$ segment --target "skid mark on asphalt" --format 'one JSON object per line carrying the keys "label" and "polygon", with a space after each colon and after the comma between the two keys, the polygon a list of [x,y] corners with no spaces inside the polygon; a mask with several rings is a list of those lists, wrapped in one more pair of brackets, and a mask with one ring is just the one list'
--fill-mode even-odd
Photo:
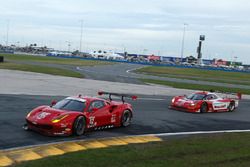
{"label": "skid mark on asphalt", "polygon": [[132,144],[140,143],[157,142],[162,141],[162,139],[158,137],[156,137],[152,135],[147,135],[149,136],[135,136],[121,137],[104,139],[88,140],[70,142],[66,142],[51,144],[29,147],[18,148],[16,149],[6,150],[0,151],[0,166],[3,167],[8,166],[25,161],[35,160],[50,156],[60,155],[71,152],[87,150],[88,149],[96,149],[109,147],[114,146],[118,146]]}

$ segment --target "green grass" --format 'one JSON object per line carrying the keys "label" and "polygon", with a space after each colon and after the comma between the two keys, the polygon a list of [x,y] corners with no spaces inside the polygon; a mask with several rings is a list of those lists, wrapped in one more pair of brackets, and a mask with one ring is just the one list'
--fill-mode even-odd
{"label": "green grass", "polygon": [[228,92],[232,92],[236,93],[239,92],[245,94],[250,94],[250,90],[249,89],[231,88],[216,86],[205,85],[195,84],[182,83],[176,82],[167,81],[159,80],[145,79],[141,79],[143,82],[148,83],[157,84],[167,86],[174,87],[172,88],[186,89],[197,90],[208,91],[212,89],[217,91]]}
{"label": "green grass", "polygon": [[196,69],[183,68],[169,67],[147,67],[136,70],[136,72],[151,75],[174,78],[178,78],[194,80],[198,80],[216,82],[224,83],[239,84],[246,85],[250,85],[250,73],[231,72],[219,71],[208,70]]}
{"label": "green grass", "polygon": [[2,54],[2,55],[6,61],[10,60],[15,61],[35,62],[46,63],[55,64],[70,65],[87,66],[105,65],[110,65],[115,63],[113,63],[104,61],[86,60],[77,59],[71,58],[58,58],[54,57],[38,56],[21,55],[9,54]]}
{"label": "green grass", "polygon": [[76,59],[68,58],[60,58],[41,56],[35,56],[23,55],[5,54],[1,54],[1,56],[4,56],[4,63],[0,63],[0,69],[7,69],[14,70],[27,71],[41,73],[55,75],[66,76],[79,78],[83,78],[84,76],[80,73],[69,70],[53,67],[49,67],[42,65],[44,64],[38,65],[32,65],[32,62],[38,63],[51,64],[69,65],[82,66],[106,65],[115,64],[113,63],[103,61],[85,60]]}
{"label": "green grass", "polygon": [[4,62],[5,63],[0,63],[0,69],[6,69],[15,70],[26,71],[40,73],[55,75],[66,76],[70,77],[83,78],[84,76],[82,74],[69,70],[59,68],[49,67],[33,65],[25,64],[18,64],[14,63]]}
{"label": "green grass", "polygon": [[19,167],[53,167],[57,166],[64,167],[103,167],[107,166],[112,167],[161,167],[172,166],[170,167],[188,166],[202,166],[206,167],[210,166],[229,167],[233,167],[250,166],[250,133],[233,133],[235,134],[206,135],[201,137],[195,136],[183,138],[171,139],[161,142],[142,144],[137,144],[124,146],[112,147],[101,149],[88,150],[51,157],[34,161],[25,162],[15,166]]}

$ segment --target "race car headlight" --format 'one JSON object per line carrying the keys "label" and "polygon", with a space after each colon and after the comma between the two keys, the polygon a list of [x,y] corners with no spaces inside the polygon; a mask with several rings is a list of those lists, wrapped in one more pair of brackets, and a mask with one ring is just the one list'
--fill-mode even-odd
{"label": "race car headlight", "polygon": [[66,118],[68,115],[63,115],[59,116],[53,119],[52,122],[53,123],[57,123]]}
{"label": "race car headlight", "polygon": [[190,106],[195,106],[195,103],[190,103]]}
{"label": "race car headlight", "polygon": [[175,98],[173,98],[172,101],[173,104],[175,102]]}
{"label": "race car headlight", "polygon": [[33,111],[31,111],[27,114],[26,118],[29,118],[33,113]]}
{"label": "race car headlight", "polygon": [[26,118],[30,117],[30,116],[32,112],[29,112],[26,117]]}

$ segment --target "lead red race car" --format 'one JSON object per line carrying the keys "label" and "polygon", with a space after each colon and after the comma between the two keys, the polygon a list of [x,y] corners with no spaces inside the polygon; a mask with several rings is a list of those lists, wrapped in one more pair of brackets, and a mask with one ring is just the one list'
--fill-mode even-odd
{"label": "lead red race car", "polygon": [[196,92],[188,96],[184,95],[185,96],[177,96],[173,98],[171,103],[170,108],[177,110],[185,111],[195,113],[217,112],[231,112],[235,110],[239,105],[239,101],[242,97],[242,93],[230,93],[216,92],[212,90],[210,92],[206,91]]}
{"label": "lead red race car", "polygon": [[[80,95],[76,97],[68,97],[58,102],[53,101],[50,106],[45,105],[37,107],[30,112],[26,117],[26,124],[22,127],[26,130],[31,130],[36,131],[49,136],[64,136],[75,135],[79,136],[84,134],[84,132],[93,129],[102,129],[106,128],[119,127],[121,126],[126,127],[130,125],[133,114],[132,105],[124,101],[124,97],[129,97],[136,101],[137,96],[133,96],[125,94],[121,94],[105,92],[98,92],[99,95],[109,95],[109,99],[107,100],[101,98],[91,97],[83,97]],[[111,96],[120,96],[122,101],[113,101]]]}

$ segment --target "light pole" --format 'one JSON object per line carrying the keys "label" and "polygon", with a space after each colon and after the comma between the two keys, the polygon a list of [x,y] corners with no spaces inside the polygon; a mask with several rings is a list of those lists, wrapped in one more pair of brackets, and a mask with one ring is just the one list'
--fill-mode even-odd
{"label": "light pole", "polygon": [[65,41],[68,45],[68,53],[70,53],[70,49],[71,43],[70,41]]}
{"label": "light pole", "polygon": [[143,49],[143,53],[141,54],[145,55],[148,50],[149,49]]}
{"label": "light pole", "polygon": [[231,60],[230,66],[233,66],[234,62],[233,63],[234,59],[233,60],[234,51],[231,51],[231,58],[230,62]]}
{"label": "light pole", "polygon": [[234,65],[236,66],[237,62],[237,58],[239,57],[235,56],[234,57],[234,63],[235,61]]}
{"label": "light pole", "polygon": [[181,54],[181,63],[183,59],[184,49],[185,40],[186,28],[188,25],[187,23],[184,23],[183,34],[182,41]]}
{"label": "light pole", "polygon": [[158,50],[158,55],[156,56],[160,56],[160,50]]}
{"label": "light pole", "polygon": [[10,21],[8,19],[7,21],[7,25],[6,38],[6,46],[8,46],[9,34],[9,25]]}
{"label": "light pole", "polygon": [[81,26],[80,39],[80,43],[79,52],[83,51],[82,50],[82,43],[83,29],[83,20],[80,20]]}
{"label": "light pole", "polygon": [[126,47],[124,45],[123,47],[123,51],[125,54],[126,50]]}

